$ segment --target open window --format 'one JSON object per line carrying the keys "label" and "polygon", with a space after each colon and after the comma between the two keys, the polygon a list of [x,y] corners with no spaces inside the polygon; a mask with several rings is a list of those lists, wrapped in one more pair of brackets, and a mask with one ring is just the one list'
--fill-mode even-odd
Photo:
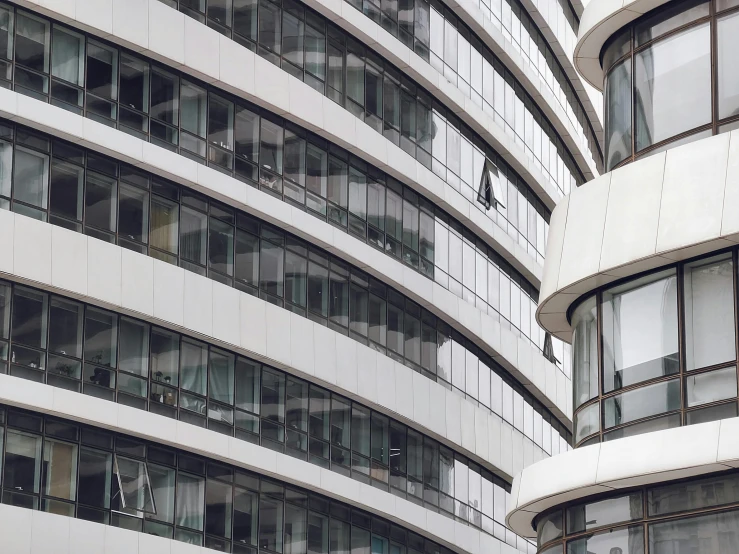
{"label": "open window", "polygon": [[477,201],[485,206],[486,211],[492,207],[497,209],[499,207],[505,208],[503,201],[504,197],[497,167],[490,161],[486,160],[482,173],[478,192]]}
{"label": "open window", "polygon": [[118,504],[120,510],[141,517],[141,513],[156,514],[156,512],[148,470],[146,462],[116,455],[114,461],[114,471],[118,485],[118,490],[114,492],[114,503]]}
{"label": "open window", "polygon": [[552,337],[549,332],[545,332],[544,344],[543,349],[543,356],[552,363],[557,365],[561,362],[557,359],[553,348]]}

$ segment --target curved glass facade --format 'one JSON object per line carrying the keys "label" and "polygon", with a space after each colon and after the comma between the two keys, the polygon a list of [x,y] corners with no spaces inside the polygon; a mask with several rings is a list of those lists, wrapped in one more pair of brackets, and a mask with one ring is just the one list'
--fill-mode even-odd
{"label": "curved glass facade", "polygon": [[643,16],[611,38],[601,53],[601,62],[606,74],[604,85],[605,114],[605,170],[664,149],[736,128],[739,120],[739,73],[733,60],[739,34],[739,15],[737,2],[718,0],[706,1],[684,0],[670,3]]}
{"label": "curved glass facade", "polygon": [[547,512],[535,520],[540,554],[670,554],[680,553],[725,554],[739,551],[739,474],[734,471],[712,476],[639,488],[595,498],[586,502],[579,501]]}
{"label": "curved glass facade", "polygon": [[12,163],[13,189],[13,201],[0,201],[0,207],[62,226],[180,266],[266,300],[334,330],[387,355],[502,416],[533,439],[533,428],[524,424],[523,412],[540,403],[521,388],[515,392],[500,376],[507,374],[493,359],[444,322],[414,302],[363,271],[283,231],[221,203],[215,202],[186,188],[80,148],[24,129],[0,125],[5,163]]}
{"label": "curved glass facade", "polygon": [[[0,25],[0,85],[102,122],[211,166],[301,206],[321,218],[364,235],[366,205],[351,206],[353,195],[342,194],[325,176],[328,145],[321,139],[312,151],[305,148],[306,133],[296,126],[287,133],[267,125],[259,129],[259,115],[263,113],[281,127],[283,119],[194,79],[125,50],[24,11],[0,4],[0,18],[7,20],[5,35]],[[345,34],[320,18],[321,39],[285,41],[300,46],[299,56],[318,63],[325,92],[429,168],[457,190],[539,262],[543,261],[549,213],[534,193],[483,140],[407,78]],[[476,199],[486,158],[500,167],[503,197],[498,209],[487,211]],[[283,18],[286,29],[292,12],[274,7],[275,12],[260,10],[260,23],[269,15],[271,28],[280,29]],[[315,19],[296,7],[300,30]],[[311,69],[301,60],[303,78],[308,81]],[[318,43],[325,59],[319,64],[314,49]],[[24,27],[34,34],[29,40],[19,34]],[[312,180],[301,175],[306,169],[317,174]],[[260,147],[260,137],[268,137],[269,147]],[[291,61],[299,53],[282,52]],[[3,52],[8,52],[9,60],[2,62]]]}
{"label": "curved glass facade", "polygon": [[574,443],[578,446],[666,428],[737,416],[737,325],[735,319],[737,297],[736,250],[689,261],[642,276],[628,279],[585,298],[572,310],[573,344]]}
{"label": "curved glass facade", "polygon": [[[379,554],[451,554],[449,550],[402,527],[345,504],[306,490],[235,467],[129,436],[50,417],[0,406],[0,468],[2,472],[2,503],[72,517],[154,535],[233,554],[338,554],[352,552]],[[508,542],[523,552],[535,552],[534,545],[509,533]]]}
{"label": "curved glass facade", "polygon": [[[381,75],[378,83],[376,75],[382,72],[382,61],[369,54],[369,64],[357,64],[364,56],[364,49],[353,40],[346,41],[344,32],[329,25],[328,32],[298,2],[273,3],[269,0],[225,6],[220,1],[160,0],[225,34],[299,78],[342,105],[424,163],[424,154],[409,148],[408,133],[397,123],[412,121],[406,114],[394,119],[398,76],[386,73],[384,88]],[[440,2],[410,1],[407,6],[359,0],[348,2],[397,37],[435,68],[477,106],[490,114],[536,160],[537,166],[562,193],[566,194],[572,186],[582,184],[581,172],[548,120],[515,78],[496,57],[455,14]],[[521,36],[515,43],[520,52],[547,85],[580,135],[579,142],[588,149],[594,162],[600,165],[600,150],[586,115],[562,69],[533,22],[520,5],[503,2],[509,22]],[[436,156],[429,167],[450,183],[459,182],[453,165]],[[320,59],[319,68],[325,68],[326,59],[335,72],[309,69],[308,60]],[[342,66],[341,55],[347,43],[351,57]],[[347,72],[347,89],[344,95],[342,72],[345,66]],[[385,126],[382,122],[383,95],[385,99]],[[397,112],[406,112],[406,107],[401,100]],[[501,5],[499,0],[497,22],[499,26]],[[525,55],[518,43],[526,43]],[[507,39],[512,42],[510,30],[506,30]],[[401,90],[409,91],[408,86],[401,83]],[[564,164],[562,173],[558,164]]]}
{"label": "curved glass facade", "polygon": [[[254,360],[146,322],[60,296],[0,281],[0,372],[162,415],[256,444],[335,471],[471,525],[504,541],[511,540],[503,520],[511,486],[484,468],[433,439],[385,415],[314,384]],[[556,442],[558,450],[564,447],[564,438],[537,411],[539,428],[546,427],[548,450]]]}
{"label": "curved glass facade", "polygon": [[[230,175],[311,213],[403,262],[494,317],[516,333],[527,337],[541,350],[545,333],[532,323],[537,291],[468,229],[436,208],[431,202],[369,164],[317,136],[251,104],[98,41],[75,33],[86,56],[75,58],[75,63],[106,82],[99,84],[87,78],[86,89],[75,90],[74,101],[84,102],[84,115],[169,149]],[[528,199],[535,196],[520,180],[501,177],[501,189],[507,191],[507,214],[499,219],[520,244],[534,256],[541,258],[548,230],[547,212],[538,212]],[[51,86],[51,103],[72,110],[69,96],[54,96],[59,85],[54,75],[62,65],[51,64],[51,76],[19,77],[30,72],[16,62],[14,89],[46,101],[50,98],[40,94]],[[489,280],[498,278],[501,268],[518,282],[528,300],[523,301],[517,290],[503,295],[502,309],[493,308],[499,296],[490,294]],[[40,27],[59,31],[55,34],[39,33],[41,52],[51,52],[62,27],[38,18]],[[28,204],[45,209],[46,199],[24,199]],[[9,197],[7,178],[0,188],[0,197]],[[101,222],[103,230],[112,230],[113,222]],[[16,58],[24,52],[20,45],[14,49]],[[478,159],[481,176],[485,157]],[[514,306],[510,312],[506,307],[509,297]],[[517,223],[508,228],[506,217]],[[515,231],[525,227],[526,235]],[[101,66],[100,58],[110,60]],[[22,20],[24,11],[16,19]]]}

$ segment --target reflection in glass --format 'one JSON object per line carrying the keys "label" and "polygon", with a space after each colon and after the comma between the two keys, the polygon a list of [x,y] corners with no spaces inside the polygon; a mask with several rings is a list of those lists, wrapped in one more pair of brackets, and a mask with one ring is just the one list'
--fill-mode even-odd
{"label": "reflection in glass", "polygon": [[735,360],[735,336],[733,274],[733,265],[730,255],[689,263],[684,270],[686,345],[686,369],[691,370]]}
{"label": "reflection in glass", "polygon": [[577,307],[572,317],[573,335],[572,342],[573,370],[574,374],[573,379],[574,409],[598,394],[598,363],[597,311],[596,300],[594,296]]}
{"label": "reflection in glass", "polygon": [[676,373],[678,368],[677,281],[674,270],[653,275],[610,289],[603,293],[603,352],[604,374],[603,391],[608,392],[636,383],[661,376]]}
{"label": "reflection in glass", "polygon": [[697,517],[653,524],[649,528],[649,554],[672,554],[676,552],[700,552],[700,554],[721,554],[739,551],[739,511],[706,515]]}
{"label": "reflection in glass", "polygon": [[563,519],[561,511],[556,511],[540,519],[537,523],[537,543],[541,545],[560,537],[563,535]]}
{"label": "reflection in glass", "polygon": [[577,506],[567,509],[567,534],[576,533],[604,526],[643,518],[643,498],[641,493],[637,492],[623,496]]}
{"label": "reflection in glass", "polygon": [[622,394],[604,399],[605,421],[603,425],[607,428],[626,423],[649,416],[680,409],[680,384],[678,378],[666,382],[662,382],[633,390]]}
{"label": "reflection in glass", "polygon": [[735,366],[723,369],[695,375],[686,376],[687,402],[687,406],[691,407],[730,398],[737,396],[737,375]]}
{"label": "reflection in glass", "polygon": [[739,502],[739,475],[735,474],[718,477],[711,477],[680,483],[669,484],[652,488],[648,491],[647,506],[649,516],[658,516],[681,512],[699,510]]}
{"label": "reflection in glass", "polygon": [[632,97],[631,70],[631,60],[627,58],[610,72],[606,79],[605,92],[605,118],[606,142],[604,155],[607,169],[610,169],[626,158],[631,155],[632,129],[631,115]]}
{"label": "reflection in glass", "polygon": [[[631,527],[614,531],[607,531],[603,533],[588,536],[568,542],[567,545],[567,554],[644,554],[644,544],[643,529],[640,525],[639,527]],[[654,554],[651,550],[649,554]]]}
{"label": "reflection in glass", "polygon": [[[711,86],[710,29],[707,23],[665,39],[636,54],[634,59],[635,69],[634,79],[636,92],[636,151],[709,122],[711,118]],[[681,94],[674,94],[678,89]]]}
{"label": "reflection in glass", "polygon": [[600,430],[600,404],[596,402],[577,413],[574,417],[574,439],[575,445],[583,439]]}

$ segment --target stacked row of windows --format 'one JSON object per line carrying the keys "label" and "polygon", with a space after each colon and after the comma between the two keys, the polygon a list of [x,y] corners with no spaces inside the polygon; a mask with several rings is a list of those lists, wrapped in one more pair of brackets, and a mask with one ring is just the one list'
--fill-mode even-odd
{"label": "stacked row of windows", "polygon": [[[448,550],[405,529],[339,502],[236,468],[132,438],[29,413],[0,408],[0,463],[3,503],[111,525],[236,554],[256,554],[260,552],[296,554],[449,554]],[[488,494],[504,508],[509,493],[496,485],[495,491],[481,488],[478,495]],[[523,552],[535,552],[534,545],[508,531],[509,542]]]}
{"label": "stacked row of windows", "polygon": [[632,279],[585,299],[572,313],[574,364],[573,382],[575,443],[587,444],[674,427],[739,416],[737,401],[737,329],[735,321],[736,291],[736,252],[728,252],[717,256],[690,261],[672,268]]}
{"label": "stacked row of windows", "polygon": [[[343,303],[330,314],[326,298],[318,298],[319,291],[306,290],[307,248],[297,243],[291,250],[303,261],[294,261],[294,254],[284,254],[267,245],[284,243],[283,235],[272,230],[260,249],[258,224],[244,214],[175,185],[66,143],[49,138],[0,123],[0,206],[145,253],[257,295],[259,290],[264,298],[299,312],[338,324],[345,334],[349,327]],[[370,244],[416,268],[445,287],[542,349],[545,334],[535,321],[536,291],[482,242],[408,188],[339,150],[319,150],[315,142],[300,141],[306,152],[320,154],[328,173],[323,181],[349,209],[330,208],[346,220],[353,235],[362,234]],[[262,117],[259,125],[271,135],[295,136],[290,130]],[[274,150],[266,138],[254,147],[266,153]],[[564,360],[564,344],[557,340],[555,346],[557,360]],[[320,266],[328,268],[328,257],[316,251]],[[302,174],[310,185],[316,175],[310,171]],[[341,280],[347,281],[347,269],[333,269],[344,274]],[[303,275],[296,284],[290,274]],[[413,356],[405,356],[417,365],[421,362]],[[317,266],[312,262],[309,273],[313,275]],[[382,347],[390,346],[384,340],[376,342]],[[403,348],[392,351],[403,355]]]}
{"label": "stacked row of windows", "polygon": [[[408,107],[401,95],[413,90],[403,83],[396,71],[387,67],[383,87],[382,61],[368,57],[366,80],[362,74],[364,63],[357,64],[362,48],[350,39],[345,49],[345,34],[330,27],[326,33],[322,19],[292,0],[283,1],[283,14],[280,18],[280,0],[275,5],[269,0],[242,2],[212,11],[212,1],[199,0],[196,7],[190,0],[161,0],[229,36],[301,79],[347,108],[425,163],[428,153],[416,150],[414,145],[397,132],[413,118],[398,113]],[[371,0],[347,0],[355,7],[383,26],[436,68],[478,106],[491,114],[527,152],[538,168],[546,173],[553,184],[566,194],[572,182],[581,183],[576,165],[538,107],[489,49],[441,2],[425,0],[381,3]],[[590,151],[595,164],[600,164],[602,157],[590,123],[564,72],[533,22],[520,5],[498,0],[497,7],[484,6],[484,13],[501,28],[501,21],[508,21],[502,28],[507,38],[545,81],[577,130],[581,144]],[[444,179],[446,169],[442,163],[436,170]],[[346,94],[342,85],[345,70],[347,87]],[[458,182],[458,173],[445,175]],[[493,74],[501,83],[493,85]],[[396,90],[400,82],[401,94]],[[501,20],[501,9],[506,12]]]}
{"label": "stacked row of windows", "polygon": [[[400,72],[323,19],[293,0],[277,1],[263,0],[238,7],[233,30],[227,34],[333,99],[436,172],[440,177],[459,189],[461,179],[458,158],[460,134],[474,136],[467,127],[457,122],[451,124],[448,132],[457,134],[456,142],[448,144],[451,152],[447,161],[446,147],[434,145],[434,157],[431,153],[430,136],[446,134],[444,127],[430,126],[431,100]],[[488,110],[528,151],[531,157],[560,190],[569,191],[571,182],[578,182],[579,172],[554,131],[533,101],[488,49],[484,49],[487,58],[483,60],[482,47],[475,49],[460,34],[460,71],[459,85],[468,98],[474,89],[480,107]],[[439,58],[435,46],[444,49],[445,25],[441,5],[433,7],[423,0],[416,15],[424,20],[419,26],[431,32],[425,34],[424,58],[429,59],[428,40],[431,36],[431,62]],[[457,85],[457,35],[446,48],[454,48],[454,73],[442,62],[438,69]],[[194,11],[188,2],[180,2],[181,10],[203,21],[208,8],[202,2],[202,12]],[[490,79],[486,92],[486,104],[482,102],[482,80],[483,64]],[[446,19],[447,34],[457,32]],[[443,108],[434,105],[434,113],[444,114]],[[500,80],[494,91],[493,74]],[[469,78],[471,70],[477,79]],[[470,63],[470,50],[475,53]],[[164,2],[176,6],[177,2]]]}
{"label": "stacked row of windows", "polygon": [[[364,444],[370,426],[380,439],[379,445],[387,444],[388,433],[405,436],[404,427],[378,414],[371,415],[368,409],[297,379],[249,360],[140,321],[32,289],[0,282],[0,372],[140,408],[249,440],[263,444],[328,467],[329,463],[338,471],[353,469],[356,476],[376,480],[421,498],[421,487],[411,486],[411,469],[405,470],[405,456],[388,462],[387,449],[382,447],[382,455],[370,455],[369,443]],[[369,306],[362,304],[366,311],[390,314],[388,327],[372,322],[368,333],[373,339],[385,334],[389,342],[419,352],[422,363],[431,360],[438,365],[434,368],[454,382],[455,391],[464,394],[457,386],[466,387],[490,410],[519,431],[547,454],[556,454],[566,450],[567,431],[515,384],[511,384],[483,362],[445,325],[417,318],[370,292]],[[349,297],[367,297],[367,291],[352,285]],[[394,475],[388,478],[388,466]]]}
{"label": "stacked row of windows", "polygon": [[[111,125],[117,120],[120,129],[184,154],[310,209],[317,216],[347,228],[347,203],[352,199],[328,178],[327,145],[308,147],[299,128],[287,133],[268,121],[261,123],[257,110],[234,98],[209,93],[208,88],[107,45],[36,16],[0,5],[0,20],[5,19],[6,34],[0,22],[0,52],[14,53],[15,70],[10,62],[0,62],[0,86],[5,78],[18,91],[52,103]],[[484,142],[463,136],[459,122],[423,93],[399,74],[344,35],[339,33],[333,73],[335,89],[348,108],[364,119],[433,169],[458,190],[464,185],[465,196],[485,211],[476,201],[480,177],[485,160]],[[511,186],[500,200],[500,211],[485,212],[528,252],[542,262],[549,214],[533,192],[510,171],[506,171]],[[365,237],[364,223],[350,229]],[[363,206],[357,205],[360,217],[366,219]],[[487,158],[501,162],[491,150]]]}

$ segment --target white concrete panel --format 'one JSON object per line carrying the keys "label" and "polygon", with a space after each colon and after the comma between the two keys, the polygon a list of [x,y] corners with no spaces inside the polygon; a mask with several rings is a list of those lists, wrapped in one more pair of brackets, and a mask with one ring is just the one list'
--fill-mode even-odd
{"label": "white concrete panel", "polygon": [[112,0],[97,0],[93,1],[85,0],[77,0],[76,5],[75,17],[78,24],[90,30],[108,34],[112,33],[113,28],[112,24],[113,20],[113,9]]}
{"label": "white concrete panel", "polygon": [[290,342],[291,336],[290,312],[274,305],[268,303],[266,306],[266,336],[267,356],[287,366],[291,365],[290,349],[285,348],[285,344]]}
{"label": "white concrete panel", "polygon": [[446,405],[447,389],[436,383],[432,382],[429,387],[429,401],[430,407],[428,421],[427,425],[430,430],[442,437],[447,437],[447,415]]}
{"label": "white concrete panel", "polygon": [[581,276],[587,276],[598,273],[599,263],[611,174],[607,174],[572,192],[570,197],[566,228],[559,273],[558,287],[563,288],[578,281]]}
{"label": "white concrete panel", "polygon": [[[431,385],[435,385],[431,380],[417,372],[413,371],[412,376],[413,415],[414,420],[428,422],[430,419],[430,414],[432,407],[430,403],[430,391]],[[436,405],[432,409],[437,410]]]}
{"label": "white concrete panel", "polygon": [[240,324],[241,340],[241,347],[248,351],[258,355],[266,356],[267,348],[266,311],[267,303],[247,294],[240,295],[240,312],[241,320]]}
{"label": "white concrete panel", "polygon": [[395,386],[399,400],[396,405],[396,412],[409,420],[413,420],[414,416],[413,371],[400,363],[395,362]]}
{"label": "white concrete panel", "polygon": [[3,541],[3,550],[13,554],[31,554],[31,547],[33,524],[33,511],[26,509],[2,505],[0,513],[3,515],[0,518],[0,535]]}
{"label": "white concrete panel", "polygon": [[719,235],[721,228],[721,219],[730,135],[724,134],[666,151],[665,174],[659,218],[657,242],[657,252],[664,252],[709,240]]}
{"label": "white concrete panel", "polygon": [[98,299],[112,306],[121,306],[122,284],[121,268],[122,260],[122,248],[90,237],[87,246],[88,260],[87,264],[88,272],[87,280],[88,284],[88,295]]}
{"label": "white concrete panel", "polygon": [[33,511],[32,522],[30,533],[31,535],[31,554],[72,554],[69,549],[70,523],[74,519],[67,517],[61,517],[41,511]]}
{"label": "white concrete panel", "polygon": [[184,64],[188,67],[188,71],[205,82],[213,82],[218,80],[220,75],[219,64],[213,62],[220,58],[219,46],[221,34],[190,17],[185,17],[184,24],[184,34],[187,38],[184,42]]}
{"label": "white concrete panel", "polygon": [[26,216],[16,215],[15,217],[13,241],[14,249],[13,261],[15,274],[26,279],[42,283],[49,283],[51,279],[51,265],[52,261],[51,248],[51,226]]}
{"label": "white concrete panel", "polygon": [[370,348],[360,344],[357,348],[357,358],[358,362],[357,373],[357,391],[360,396],[372,402],[378,402],[377,383],[377,364],[378,354]]}
{"label": "white concrete panel", "polygon": [[638,164],[628,164],[622,170],[613,173],[608,203],[600,262],[600,271],[606,271],[611,268],[651,255],[655,253],[666,153],[660,153],[646,158]]}
{"label": "white concrete panel", "polygon": [[15,229],[15,214],[5,210],[0,210],[0,236],[4,238],[0,242],[0,273],[5,273],[10,274],[14,273]]}
{"label": "white concrete panel", "polygon": [[320,325],[313,325],[313,332],[315,363],[315,376],[320,379],[328,383],[333,384],[337,383],[337,372],[338,368],[336,354],[336,333]]}
{"label": "white concrete panel", "polygon": [[347,391],[356,394],[358,393],[358,369],[357,350],[360,345],[358,342],[344,335],[336,334],[335,339],[336,343],[337,377],[336,384]]}
{"label": "white concrete panel", "polygon": [[313,337],[313,329],[314,323],[306,318],[295,314],[290,314],[290,358],[292,367],[309,375],[315,375],[315,357]]}
{"label": "white concrete panel", "polygon": [[154,312],[154,259],[148,256],[125,249],[121,249],[121,305],[124,309],[134,311],[151,317]]}
{"label": "white concrete panel", "polygon": [[212,284],[213,291],[212,292],[212,312],[213,328],[212,335],[217,339],[223,342],[238,346],[240,345],[241,332],[240,329],[240,298],[241,294],[238,290],[223,284],[214,281]]}
{"label": "white concrete panel", "polygon": [[[51,230],[51,283],[54,287],[68,291],[74,295],[87,295],[87,246],[88,238],[84,235],[54,225]],[[8,239],[12,244],[13,235],[6,237],[2,232],[4,218],[0,223],[0,234],[3,238],[3,242]]]}
{"label": "white concrete panel", "polygon": [[397,401],[403,401],[397,398],[395,384],[395,364],[388,356],[377,355],[377,392],[379,404],[392,412],[396,411]]}
{"label": "white concrete panel", "polygon": [[125,41],[126,46],[136,51],[140,51],[149,48],[149,0],[112,0],[112,33],[122,41]]}
{"label": "white concrete panel", "polygon": [[129,554],[138,550],[138,533],[132,532],[112,526],[105,526],[105,537],[104,550],[105,554]]}
{"label": "white concrete panel", "polygon": [[149,0],[149,21],[157,23],[149,26],[149,35],[148,40],[149,48],[146,53],[164,62],[177,66],[183,64],[185,60],[185,15],[157,1]]}
{"label": "white concrete panel", "polygon": [[[105,534],[106,526],[101,524],[91,522],[79,519],[71,519],[69,537],[70,553],[77,554],[101,554],[104,549]],[[59,518],[65,516],[55,516]]]}
{"label": "white concrete panel", "polygon": [[220,36],[219,53],[220,51],[219,68],[220,84],[225,89],[238,94],[239,90],[249,94],[253,94],[255,89],[254,76],[254,54],[226,36]]}
{"label": "white concrete panel", "polygon": [[184,327],[206,336],[212,335],[213,329],[213,311],[212,307],[213,301],[213,292],[212,281],[205,277],[201,276],[189,271],[184,271],[183,326]]}
{"label": "white concrete panel", "polygon": [[181,326],[184,320],[184,286],[185,270],[159,260],[154,260],[153,264],[154,298],[154,317],[161,320],[170,322],[174,325]]}
{"label": "white concrete panel", "polygon": [[457,444],[462,444],[462,439],[463,433],[462,428],[463,424],[462,417],[462,400],[459,395],[449,390],[446,390],[446,435],[449,440]]}

